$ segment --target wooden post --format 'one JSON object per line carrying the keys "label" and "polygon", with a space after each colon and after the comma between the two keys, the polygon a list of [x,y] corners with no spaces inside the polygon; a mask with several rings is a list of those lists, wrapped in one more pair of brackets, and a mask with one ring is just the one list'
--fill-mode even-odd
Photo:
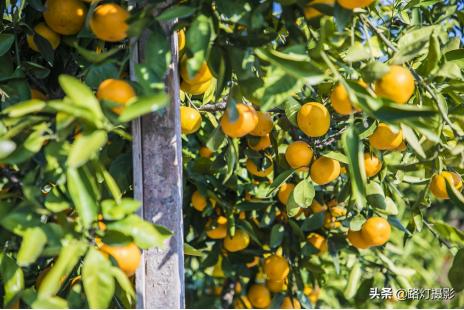
{"label": "wooden post", "polygon": [[[137,308],[185,308],[184,287],[183,232],[182,209],[182,148],[181,144],[179,83],[178,74],[178,48],[177,35],[171,35],[172,61],[166,81],[166,86],[171,96],[171,103],[162,114],[152,113],[140,119],[133,121],[133,148],[134,188],[135,198],[144,202],[139,214],[146,220],[164,226],[175,232],[166,249],[155,249],[144,251],[141,265],[136,274]],[[143,37],[135,46],[132,54],[131,67],[131,75],[134,79],[133,65],[143,59],[143,50],[144,42]]]}

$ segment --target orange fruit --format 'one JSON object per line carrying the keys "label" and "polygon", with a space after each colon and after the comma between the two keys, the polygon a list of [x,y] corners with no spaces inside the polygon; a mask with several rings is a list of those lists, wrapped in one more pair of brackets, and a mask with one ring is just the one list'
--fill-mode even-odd
{"label": "orange fruit", "polygon": [[314,182],[320,185],[323,185],[331,182],[337,178],[340,174],[340,163],[336,160],[326,157],[320,157],[311,165],[310,174],[311,177]]}
{"label": "orange fruit", "polygon": [[44,100],[42,101],[47,100],[47,96],[37,89],[33,88],[31,90],[31,99]]}
{"label": "orange fruit", "polygon": [[184,57],[181,62],[180,74],[182,78],[182,80],[191,85],[206,83],[212,79],[212,74],[206,62],[203,63],[198,71],[194,77],[190,77],[187,67],[187,59],[188,58]]}
{"label": "orange fruit", "polygon": [[278,194],[278,198],[281,203],[285,205],[288,203],[288,200],[292,192],[295,187],[295,185],[290,183],[284,183],[280,186]]}
{"label": "orange fruit", "polygon": [[221,216],[217,219],[217,222],[214,226],[210,223],[207,227],[206,233],[209,238],[214,239],[224,239],[227,235],[227,218]]}
{"label": "orange fruit", "polygon": [[345,8],[348,9],[363,8],[368,6],[376,0],[337,0],[340,5]]}
{"label": "orange fruit", "polygon": [[195,191],[192,195],[191,199],[191,203],[194,209],[198,210],[197,211],[201,212],[206,208],[207,204],[206,196],[205,198],[199,191]]}
{"label": "orange fruit", "polygon": [[341,227],[341,223],[338,221],[337,221],[336,217],[331,215],[330,213],[326,213],[324,219],[324,227],[327,229],[336,229],[340,227]]}
{"label": "orange fruit", "polygon": [[306,142],[302,141],[297,141],[290,144],[287,148],[285,155],[286,160],[290,167],[299,171],[307,171],[310,163],[313,156],[313,151],[311,147]]}
{"label": "orange fruit", "polygon": [[364,163],[366,175],[368,177],[372,177],[376,175],[382,168],[382,163],[379,158],[369,153],[365,153],[364,156]]}
{"label": "orange fruit", "polygon": [[182,81],[180,86],[181,90],[193,96],[197,96],[202,94],[206,92],[210,87],[212,82],[212,79],[207,80],[207,81],[199,83],[190,84],[185,81]]}
{"label": "orange fruit", "polygon": [[409,101],[410,97],[414,94],[415,88],[415,81],[413,76],[409,69],[403,67],[398,65],[391,65],[389,71],[376,82],[375,87],[375,91],[378,96],[386,98],[399,104],[404,104]]}
{"label": "orange fruit", "polygon": [[179,30],[177,31],[178,39],[178,50],[181,51],[185,48],[186,43],[186,39],[185,32],[184,30]]}
{"label": "orange fruit", "polygon": [[379,217],[371,217],[362,225],[361,232],[361,236],[367,245],[372,246],[379,246],[385,244],[389,240],[391,231],[391,227],[387,220],[383,218]]}
{"label": "orange fruit", "polygon": [[243,250],[248,247],[248,246],[250,242],[250,238],[248,234],[242,230],[238,229],[237,229],[234,236],[233,237],[229,236],[227,236],[224,240],[223,244],[225,249],[230,252],[237,252]]}
{"label": "orange fruit", "polygon": [[202,120],[201,114],[195,109],[191,107],[181,106],[180,109],[180,113],[181,127],[182,133],[187,135],[190,134],[194,133],[199,130]]}
{"label": "orange fruit", "polygon": [[299,111],[297,115],[297,122],[298,126],[307,136],[312,137],[319,137],[325,135],[329,129],[330,125],[330,115],[328,111],[322,104],[315,102],[310,102],[303,105]]}
{"label": "orange fruit", "polygon": [[364,240],[362,236],[361,231],[357,231],[349,230],[348,233],[347,237],[350,243],[355,247],[359,249],[365,249],[369,247],[369,244]]}
{"label": "orange fruit", "polygon": [[325,204],[320,204],[318,201],[314,200],[313,201],[310,207],[310,208],[313,213],[318,213],[322,212],[327,211],[328,208],[327,207]]}
{"label": "orange fruit", "polygon": [[80,0],[47,0],[45,3],[45,7],[43,12],[43,16],[48,26],[55,32],[64,35],[70,35],[78,33],[83,28],[87,11],[86,7]]}
{"label": "orange fruit", "polygon": [[110,255],[115,259],[120,269],[128,276],[132,276],[136,271],[140,263],[141,259],[141,252],[135,243],[131,243],[121,246],[111,246],[106,244],[102,244],[100,248],[101,251]]}
{"label": "orange fruit", "polygon": [[246,267],[249,268],[255,267],[255,266],[259,265],[260,261],[260,257],[259,256],[255,256],[253,260],[253,261],[246,263]]}
{"label": "orange fruit", "polygon": [[333,7],[335,2],[335,0],[313,0],[315,1],[311,1],[308,5],[305,6],[304,10],[304,14],[307,19],[310,19],[318,17],[324,14],[314,7],[312,7],[312,5],[317,4],[325,4]]}
{"label": "orange fruit", "polygon": [[396,148],[393,150],[396,151],[401,152],[406,150],[407,148],[407,146],[405,142],[403,140],[400,145]]}
{"label": "orange fruit", "polygon": [[225,112],[220,122],[223,132],[228,136],[234,138],[239,138],[244,136],[248,134],[254,130],[258,124],[259,118],[255,109],[251,106],[246,105],[242,103],[237,103],[236,107],[238,114],[238,118],[233,121],[230,120],[228,111]]}
{"label": "orange fruit", "polygon": [[287,261],[284,257],[276,255],[272,255],[267,258],[266,259],[264,263],[264,271],[266,275],[269,280],[282,280],[286,279],[290,271],[288,262]]}
{"label": "orange fruit", "polygon": [[347,209],[341,206],[340,206],[336,205],[338,206],[329,207],[330,215],[334,217],[341,217],[346,215],[347,213]]}
{"label": "orange fruit", "polygon": [[291,298],[287,296],[284,298],[280,307],[282,309],[301,309],[301,305],[297,298]]}
{"label": "orange fruit", "polygon": [[[55,32],[48,27],[45,23],[38,23],[34,28],[34,32],[42,37],[49,42],[52,49],[56,49],[59,46],[60,42],[60,35]],[[39,53],[39,49],[36,44],[34,40],[34,35],[27,35],[26,39],[28,44],[31,49]]]}
{"label": "orange fruit", "polygon": [[304,289],[304,293],[308,298],[313,306],[314,305],[317,303],[320,293],[320,289],[319,287],[313,288],[306,286]]}
{"label": "orange fruit", "polygon": [[[349,98],[349,95],[342,83],[338,83],[332,91],[330,96],[331,104],[334,110],[338,113],[342,115],[350,115],[355,111],[359,111],[359,109],[355,107]],[[362,81],[358,81],[359,84],[364,87],[368,86]]]}
{"label": "orange fruit", "polygon": [[127,82],[123,80],[113,79],[107,79],[100,84],[97,91],[96,95],[99,100],[108,100],[120,105],[112,108],[113,112],[119,115],[121,114],[132,99],[136,97],[135,91],[131,85]]}
{"label": "orange fruit", "polygon": [[462,188],[462,179],[458,174],[453,172],[444,171],[440,173],[433,176],[430,185],[430,189],[433,195],[438,198],[443,199],[449,199],[449,197],[446,186],[447,181],[452,184],[459,192]]}
{"label": "orange fruit", "polygon": [[387,124],[383,123],[379,123],[378,127],[376,128],[374,132],[369,138],[370,145],[374,148],[380,150],[392,150],[398,147],[402,143],[403,139],[403,135],[401,130],[394,132]]}
{"label": "orange fruit", "polygon": [[253,306],[253,307],[261,309],[270,307],[271,301],[271,294],[269,290],[264,285],[260,284],[255,284],[250,287],[247,295],[249,300]]}
{"label": "orange fruit", "polygon": [[257,165],[250,159],[247,159],[246,163],[246,167],[249,173],[255,176],[260,177],[265,177],[269,175],[273,172],[273,166],[272,162],[271,165],[263,170],[258,170],[258,169]]}
{"label": "orange fruit", "polygon": [[272,119],[269,113],[258,111],[257,113],[258,121],[256,126],[250,133],[250,135],[259,136],[264,137],[262,136],[267,136],[271,131],[273,127],[273,124]]}
{"label": "orange fruit", "polygon": [[265,136],[259,137],[259,139],[256,144],[253,145],[250,141],[248,141],[248,145],[252,150],[256,151],[260,151],[265,149],[271,146],[271,141],[269,135],[267,135]]}
{"label": "orange fruit", "polygon": [[319,250],[319,253],[322,253],[326,252],[328,247],[326,238],[319,234],[316,233],[312,233],[307,237],[307,241],[315,248]]}
{"label": "orange fruit", "polygon": [[95,10],[93,15],[90,21],[90,28],[97,38],[104,41],[113,42],[117,42],[123,40],[127,37],[128,24],[126,22],[129,16],[129,12],[124,8],[117,4],[113,3],[108,3],[97,6]]}
{"label": "orange fruit", "polygon": [[286,285],[285,280],[271,280],[267,279],[266,282],[266,286],[271,292],[275,293],[279,293],[285,290],[286,289]]}
{"label": "orange fruit", "polygon": [[204,158],[210,158],[213,154],[214,152],[210,149],[207,147],[201,147],[199,151],[200,156]]}

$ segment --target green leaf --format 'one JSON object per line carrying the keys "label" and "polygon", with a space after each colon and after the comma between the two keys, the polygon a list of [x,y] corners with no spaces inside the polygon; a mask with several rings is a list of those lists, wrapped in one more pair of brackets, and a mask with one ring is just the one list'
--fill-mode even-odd
{"label": "green leaf", "polygon": [[44,135],[49,126],[43,122],[35,127],[33,132],[7,157],[2,159],[2,163],[13,164],[18,164],[23,162],[34,156],[38,152],[40,151],[43,145],[47,138]]}
{"label": "green leaf", "polygon": [[130,215],[136,211],[141,207],[141,202],[137,200],[130,198],[124,198],[118,203],[113,200],[104,200],[101,205],[102,207],[102,212],[104,219],[109,220],[119,220],[123,219],[126,215]]}
{"label": "green leaf", "polygon": [[441,49],[439,40],[438,35],[435,33],[430,36],[429,49],[427,57],[424,59],[421,65],[418,69],[418,70],[421,74],[426,76],[427,75],[435,71],[436,70],[441,59]]}
{"label": "green leaf", "polygon": [[107,140],[107,133],[102,130],[97,130],[87,134],[82,134],[76,139],[72,145],[68,156],[67,163],[68,167],[73,168],[78,168],[83,165],[89,160],[97,156],[102,147],[106,144]]}
{"label": "green leaf", "polygon": [[410,127],[405,125],[406,124],[401,124],[402,131],[405,138],[408,143],[413,149],[416,153],[416,154],[425,159],[426,157],[425,153],[419,140],[414,132]]}
{"label": "green leaf", "polygon": [[276,248],[280,246],[283,240],[285,232],[285,229],[283,225],[281,224],[277,224],[272,227],[270,238],[270,244],[269,244],[271,248]]}
{"label": "green leaf", "polygon": [[160,110],[166,106],[170,103],[170,98],[165,92],[160,92],[156,94],[148,97],[144,97],[139,99],[125,108],[123,113],[119,116],[118,120],[121,122],[127,122],[151,112],[155,112]]}
{"label": "green leaf", "polygon": [[95,197],[93,197],[91,188],[89,186],[89,182],[84,174],[78,169],[72,168],[68,168],[67,173],[67,181],[69,193],[71,199],[79,215],[79,220],[85,228],[90,228],[92,224],[97,221],[98,209]]}
{"label": "green leaf", "polygon": [[24,274],[22,270],[11,257],[7,255],[3,252],[0,252],[0,273],[2,278],[3,290],[2,295],[5,309],[24,288]]}
{"label": "green leaf", "polygon": [[53,266],[46,274],[38,289],[38,294],[40,298],[46,298],[56,295],[63,285],[63,282],[69,275],[79,261],[81,257],[85,252],[87,248],[87,243],[82,241],[72,239],[70,240],[64,240],[60,253]]}
{"label": "green leaf", "polygon": [[113,276],[112,267],[109,259],[104,256],[101,252],[94,248],[90,248],[84,260],[82,271],[82,280],[88,303],[91,309],[105,309],[109,307],[111,301],[115,291],[115,284]]}
{"label": "green leaf", "polygon": [[283,53],[272,49],[259,48],[255,50],[255,52],[259,58],[269,62],[274,65],[279,67],[287,73],[295,78],[303,78],[307,84],[315,85],[321,82],[325,79],[324,73],[309,60],[306,56],[293,54],[292,55]]}
{"label": "green leaf", "polygon": [[398,42],[398,50],[390,61],[394,64],[402,64],[411,60],[425,53],[428,47],[431,34],[435,29],[439,29],[440,26],[434,25],[435,26],[420,27],[420,28],[409,31],[402,35]]}
{"label": "green leaf", "polygon": [[189,57],[187,61],[187,69],[188,75],[192,77],[196,75],[196,74],[203,64],[207,59],[211,45],[215,35],[213,23],[212,18],[202,14],[198,14],[195,18],[188,29],[186,34],[187,48],[188,55]]}
{"label": "green leaf", "polygon": [[7,157],[12,153],[14,152],[16,148],[16,143],[15,145],[14,141],[8,140],[0,140],[0,159]]}
{"label": "green leaf", "polygon": [[290,97],[284,104],[285,114],[287,118],[290,122],[292,125],[297,126],[297,115],[299,111],[301,108],[301,104],[296,100],[292,97]]}
{"label": "green leaf", "polygon": [[453,264],[448,273],[448,278],[453,288],[458,292],[463,291],[464,289],[464,281],[462,281],[462,280],[464,276],[464,271],[463,267],[464,265],[464,248],[461,248],[457,253],[454,258]]}
{"label": "green leaf", "polygon": [[301,227],[302,231],[314,231],[320,229],[324,224],[325,212],[320,212],[312,214],[310,216],[305,219]]}
{"label": "green leaf", "polygon": [[347,156],[349,165],[348,166],[352,190],[352,194],[357,205],[359,209],[363,208],[364,204],[366,178],[364,163],[363,145],[359,139],[359,134],[356,129],[352,125],[342,134],[342,143],[344,151]]}
{"label": "green leaf", "polygon": [[15,35],[6,33],[2,33],[1,35],[0,33],[0,56],[2,56],[8,52],[13,44],[15,40]]}
{"label": "green leaf", "polygon": [[450,198],[454,205],[461,209],[463,212],[464,210],[464,197],[459,190],[457,190],[453,184],[450,184],[448,179],[444,179],[446,180],[446,186],[447,192]]}
{"label": "green leaf", "polygon": [[34,113],[39,112],[46,107],[46,103],[43,101],[35,99],[34,99],[10,106],[2,111],[2,113],[8,114],[9,117],[20,117],[25,115]]}
{"label": "green leaf", "polygon": [[159,21],[167,21],[180,18],[184,18],[192,15],[196,10],[196,8],[183,5],[174,5],[165,10],[158,16],[155,18]]}
{"label": "green leaf", "polygon": [[223,142],[227,141],[226,137],[222,131],[220,125],[213,130],[213,131],[208,138],[206,143],[206,147],[207,147],[213,151],[216,151],[225,143]]}
{"label": "green leaf", "polygon": [[362,275],[362,270],[360,262],[356,262],[351,268],[350,274],[348,279],[346,289],[345,287],[344,293],[345,297],[349,300],[353,298],[355,295],[361,279]]}
{"label": "green leaf", "polygon": [[367,83],[371,83],[381,78],[387,73],[388,73],[390,69],[388,65],[384,63],[378,62],[371,62],[365,66],[361,71],[361,73],[363,80]]}
{"label": "green leaf", "polygon": [[433,224],[433,229],[444,239],[456,244],[460,246],[464,246],[464,233],[456,228],[440,220],[433,220],[429,221]]}
{"label": "green leaf", "polygon": [[296,185],[291,195],[292,195],[295,202],[302,208],[306,208],[310,206],[313,201],[315,194],[314,186],[312,182],[308,179],[304,179]]}
{"label": "green leaf", "polygon": [[116,47],[104,52],[97,52],[92,50],[88,50],[84,48],[80,47],[76,41],[74,44],[74,46],[79,54],[86,60],[92,63],[100,63],[104,61],[119,52],[122,49],[120,47]]}
{"label": "green leaf", "polygon": [[86,109],[92,112],[93,116],[98,120],[103,120],[104,118],[103,113],[101,109],[100,104],[94,95],[91,89],[77,79],[71,76],[67,75],[60,75],[59,80],[60,85],[63,89],[66,94],[71,100],[74,104],[78,106]]}
{"label": "green leaf", "polygon": [[413,105],[404,105],[396,104],[390,103],[392,104],[386,104],[371,113],[380,121],[389,122],[391,123],[399,121],[406,120],[421,118],[431,118],[438,114],[434,109],[427,107],[421,107]]}
{"label": "green leaf", "polygon": [[281,173],[275,178],[270,186],[266,195],[267,196],[269,196],[273,195],[274,192],[279,189],[281,185],[291,178],[295,172],[295,170],[294,169],[290,169]]}
{"label": "green leaf", "polygon": [[200,257],[204,257],[207,255],[201,250],[195,249],[195,248],[187,243],[184,243],[184,254],[186,255]]}
{"label": "green leaf", "polygon": [[137,215],[130,215],[124,219],[108,224],[107,227],[110,230],[114,230],[122,233],[133,238],[135,242],[140,248],[145,249],[151,248],[153,247],[164,248],[167,240],[171,237],[173,233],[166,228],[158,225],[155,225],[143,220]]}
{"label": "green leaf", "polygon": [[135,293],[134,288],[131,281],[125,273],[119,268],[115,267],[111,267],[111,272],[113,276],[116,280],[121,288],[125,291],[127,296],[129,300],[129,301],[134,302],[135,300]]}
{"label": "green leaf", "polygon": [[23,266],[28,266],[36,261],[39,257],[44,247],[47,242],[47,235],[41,227],[35,227],[26,230],[23,236],[21,246],[18,252],[17,261],[18,265]]}
{"label": "green leaf", "polygon": [[380,184],[377,183],[372,181],[367,184],[366,189],[366,197],[368,202],[375,208],[384,210],[387,206],[386,207],[385,195],[383,189]]}
{"label": "green leaf", "polygon": [[334,151],[330,151],[326,153],[322,155],[322,156],[334,159],[342,163],[346,164],[350,163],[348,161],[348,158],[343,154],[339,152]]}

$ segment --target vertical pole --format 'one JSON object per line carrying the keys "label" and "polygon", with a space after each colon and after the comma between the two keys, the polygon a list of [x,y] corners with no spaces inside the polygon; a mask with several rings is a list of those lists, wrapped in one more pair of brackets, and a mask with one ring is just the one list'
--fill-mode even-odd
{"label": "vertical pole", "polygon": [[[172,60],[166,80],[166,86],[171,98],[171,103],[162,114],[152,113],[132,122],[133,140],[134,193],[136,199],[143,201],[143,206],[138,214],[146,220],[164,226],[175,233],[165,249],[153,249],[144,251],[141,265],[136,275],[137,308],[184,308],[184,272],[183,249],[182,196],[182,152],[179,108],[180,104],[178,70],[178,48],[177,35],[170,36],[171,42]],[[143,38],[134,44],[131,63],[131,75],[134,79],[134,64],[142,60],[144,42]]]}

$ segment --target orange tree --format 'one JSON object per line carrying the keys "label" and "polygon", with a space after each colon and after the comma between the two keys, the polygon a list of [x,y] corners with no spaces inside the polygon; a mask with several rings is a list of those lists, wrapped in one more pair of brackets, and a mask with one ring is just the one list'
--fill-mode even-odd
{"label": "orange tree", "polygon": [[[141,257],[141,250],[163,245],[171,233],[164,228],[145,221],[135,214],[141,203],[131,198],[133,189],[131,174],[131,139],[128,128],[129,121],[145,113],[163,108],[170,101],[164,91],[162,82],[169,60],[169,43],[161,30],[159,22],[149,18],[150,6],[137,10],[128,8],[126,1],[37,0],[17,1],[0,1],[2,20],[0,28],[0,189],[0,300],[3,308],[31,307],[36,308],[104,308],[109,307],[128,308],[134,305],[135,296],[132,279]],[[136,39],[144,28],[163,57],[137,65],[135,81],[128,82],[130,51],[128,35]]]}
{"label": "orange tree", "polygon": [[412,288],[453,287],[457,295],[463,288],[463,222],[464,200],[462,193],[464,113],[462,28],[464,15],[462,1],[338,1],[282,0],[277,1],[229,0],[206,1],[192,0],[175,4],[162,12],[160,18],[178,19],[180,54],[181,106],[185,184],[184,196],[185,239],[193,256],[187,258],[187,304],[192,307],[278,308],[397,306],[455,307],[463,303],[462,293],[447,301],[408,300],[396,303],[396,295],[370,300],[369,288],[407,289]]}

